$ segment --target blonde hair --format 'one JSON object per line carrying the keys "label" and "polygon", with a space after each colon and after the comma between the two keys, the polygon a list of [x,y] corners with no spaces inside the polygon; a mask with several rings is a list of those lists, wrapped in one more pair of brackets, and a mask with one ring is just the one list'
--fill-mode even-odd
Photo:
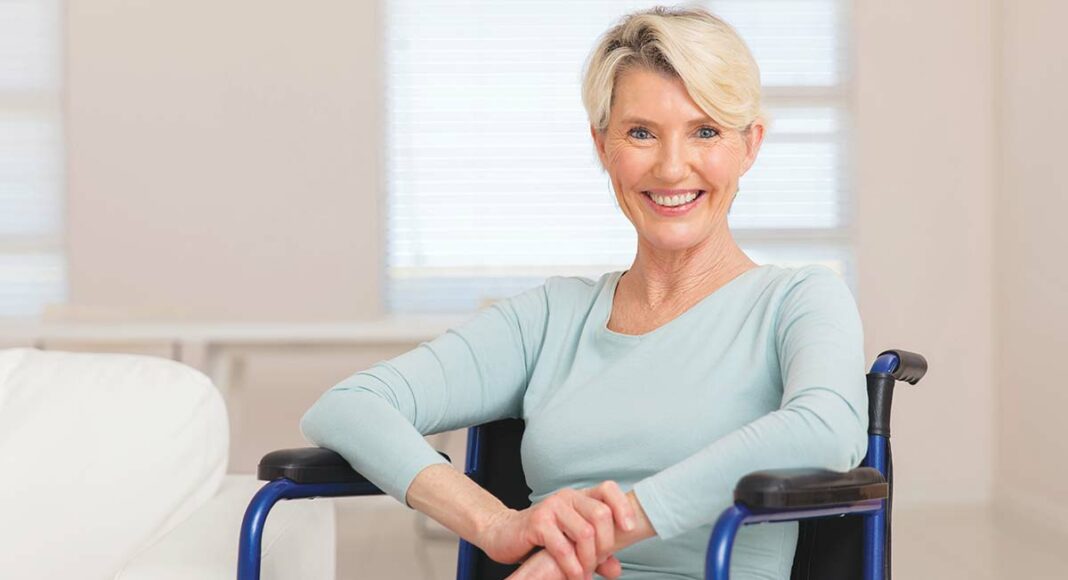
{"label": "blonde hair", "polygon": [[582,98],[591,124],[602,133],[608,125],[615,84],[623,73],[633,68],[640,67],[680,78],[694,102],[718,124],[743,131],[762,115],[760,77],[759,69],[746,44],[731,26],[704,9],[656,7],[628,15],[604,34],[586,62],[582,87]]}

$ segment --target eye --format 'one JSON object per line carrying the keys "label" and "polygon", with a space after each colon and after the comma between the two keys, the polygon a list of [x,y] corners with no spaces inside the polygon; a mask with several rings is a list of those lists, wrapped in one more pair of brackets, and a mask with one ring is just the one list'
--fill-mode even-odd
{"label": "eye", "polygon": [[705,139],[709,139],[714,137],[718,135],[718,131],[711,127],[705,126],[698,129],[697,134],[700,138]]}
{"label": "eye", "polygon": [[636,127],[628,130],[628,135],[636,139],[643,140],[650,138],[651,136],[650,132],[646,128],[642,127]]}

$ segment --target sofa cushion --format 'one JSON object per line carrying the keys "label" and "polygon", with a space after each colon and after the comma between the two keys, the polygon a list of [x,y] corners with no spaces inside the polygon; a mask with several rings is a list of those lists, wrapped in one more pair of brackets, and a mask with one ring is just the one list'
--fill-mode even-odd
{"label": "sofa cushion", "polygon": [[4,466],[4,483],[0,487],[0,547],[0,578],[112,578],[125,562],[175,526],[216,493],[227,467],[228,421],[223,400],[208,378],[192,368],[170,360],[135,355],[44,352],[32,349],[0,350],[0,465]]}

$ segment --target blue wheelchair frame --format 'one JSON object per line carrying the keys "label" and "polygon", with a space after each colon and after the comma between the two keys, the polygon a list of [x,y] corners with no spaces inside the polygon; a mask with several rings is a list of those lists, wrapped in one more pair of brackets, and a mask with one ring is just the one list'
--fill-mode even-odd
{"label": "blue wheelchair frame", "polygon": [[[721,514],[713,528],[706,555],[706,579],[725,580],[729,578],[730,557],[735,537],[742,526],[770,522],[797,521],[818,518],[852,515],[864,517],[863,558],[863,580],[885,580],[887,499],[876,499],[813,509],[751,509],[741,502],[737,502]],[[266,484],[252,499],[243,518],[239,546],[237,578],[241,580],[259,580],[263,528],[270,510],[277,501],[284,499],[378,495],[383,493],[378,487],[364,480],[339,483],[298,483],[282,476]],[[877,470],[889,482],[887,458],[888,440],[886,436],[870,433],[867,453],[863,465]],[[469,428],[465,471],[470,477],[478,473],[482,430],[481,426]],[[457,571],[457,580],[468,580],[472,577],[477,548],[461,538],[459,549]],[[900,361],[897,352],[889,351],[880,355],[871,368],[870,374],[892,375],[897,371]]]}

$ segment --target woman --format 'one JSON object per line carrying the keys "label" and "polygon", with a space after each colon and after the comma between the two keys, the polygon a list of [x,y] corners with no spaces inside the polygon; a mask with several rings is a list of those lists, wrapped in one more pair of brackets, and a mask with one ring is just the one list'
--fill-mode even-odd
{"label": "woman", "polygon": [[[582,579],[595,572],[610,578],[703,578],[703,553],[715,518],[730,504],[735,481],[753,470],[804,466],[848,470],[864,458],[867,411],[860,322],[852,296],[838,276],[824,267],[785,268],[754,264],[734,242],[726,219],[741,177],[754,163],[763,138],[758,68],[742,40],[727,24],[700,9],[656,9],[628,16],[603,37],[587,63],[583,91],[595,147],[623,212],[638,232],[638,249],[631,268],[594,279],[559,277],[481,311],[475,319],[411,351],[355,374],[330,390],[307,412],[300,425],[308,440],[336,451],[389,494],[434,518],[502,562],[518,562],[539,546],[545,548],[526,559],[514,577]],[[443,461],[420,436],[508,417],[522,417],[527,423],[521,454],[534,505],[525,511],[510,510]],[[734,578],[789,578],[797,532],[796,522],[745,527],[735,543],[732,572]]]}

